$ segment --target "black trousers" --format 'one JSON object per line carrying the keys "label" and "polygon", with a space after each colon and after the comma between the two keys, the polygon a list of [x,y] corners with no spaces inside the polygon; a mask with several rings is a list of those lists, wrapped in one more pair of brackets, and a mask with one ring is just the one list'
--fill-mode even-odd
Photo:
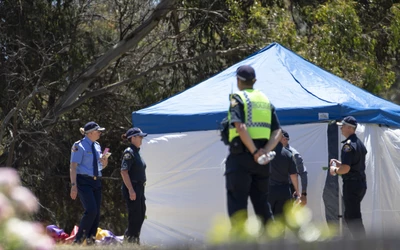
{"label": "black trousers", "polygon": [[102,189],[101,182],[100,178],[94,181],[93,177],[77,174],[77,183],[78,195],[84,208],[84,213],[80,222],[79,229],[74,240],[78,242],[84,239],[81,237],[88,238],[95,237],[97,233],[97,229],[99,225],[100,212],[101,198],[101,193]]}
{"label": "black trousers", "polygon": [[366,233],[362,220],[361,209],[361,202],[366,192],[367,187],[365,181],[347,180],[343,182],[343,197],[345,209],[344,214],[344,218],[348,226],[353,238],[365,237]]}
{"label": "black trousers", "polygon": [[142,182],[136,183],[131,183],[136,193],[136,200],[130,200],[129,196],[129,192],[125,185],[123,186],[122,191],[124,198],[125,198],[128,212],[128,226],[126,230],[124,235],[129,239],[133,237],[137,239],[140,235],[140,232],[144,221],[146,212],[145,197],[144,193],[146,188]]}
{"label": "black trousers", "polygon": [[247,218],[247,213],[248,197],[250,197],[256,215],[260,217],[264,224],[272,217],[270,206],[268,202],[269,170],[269,165],[260,165],[255,162],[252,155],[249,153],[242,153],[240,154],[230,154],[227,159],[226,164],[226,173],[225,171],[226,182],[228,213],[231,218],[231,223],[235,223],[232,217],[239,211],[244,211]]}
{"label": "black trousers", "polygon": [[288,201],[292,201],[291,196],[290,188],[289,184],[284,184],[282,185],[270,185],[269,189],[269,193],[268,200],[270,204],[273,216],[276,218],[278,216],[282,215],[283,213],[284,206]]}

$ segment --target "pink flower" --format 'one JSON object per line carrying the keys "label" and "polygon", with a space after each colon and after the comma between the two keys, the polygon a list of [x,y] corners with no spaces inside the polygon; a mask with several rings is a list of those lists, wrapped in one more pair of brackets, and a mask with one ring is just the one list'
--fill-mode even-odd
{"label": "pink flower", "polygon": [[27,221],[23,221],[17,218],[13,218],[8,220],[6,224],[6,234],[12,237],[16,237],[19,241],[23,243],[25,249],[49,250],[53,249],[55,244],[53,240],[49,237],[43,233],[43,229],[39,223],[32,223]]}
{"label": "pink flower", "polygon": [[20,179],[18,174],[16,170],[12,168],[2,167],[0,167],[0,192],[2,192],[6,194],[7,195],[13,187],[20,185]]}
{"label": "pink flower", "polygon": [[37,199],[33,193],[28,189],[24,187],[20,186],[13,188],[10,193],[10,197],[16,204],[17,209],[22,212],[31,213],[37,212],[39,208],[39,204]]}
{"label": "pink flower", "polygon": [[13,216],[15,212],[9,200],[6,196],[1,193],[0,194],[0,223],[1,223],[6,220]]}

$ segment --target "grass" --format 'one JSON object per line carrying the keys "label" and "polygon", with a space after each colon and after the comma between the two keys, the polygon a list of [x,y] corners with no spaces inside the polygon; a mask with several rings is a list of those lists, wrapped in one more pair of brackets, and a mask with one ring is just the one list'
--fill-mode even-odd
{"label": "grass", "polygon": [[109,245],[101,246],[103,245],[87,246],[81,246],[71,245],[61,244],[57,244],[55,248],[57,250],[72,250],[79,249],[92,250],[90,249],[97,250],[106,250],[115,249],[119,250],[132,249],[144,250],[155,249],[161,249],[157,247],[142,246],[134,245]]}

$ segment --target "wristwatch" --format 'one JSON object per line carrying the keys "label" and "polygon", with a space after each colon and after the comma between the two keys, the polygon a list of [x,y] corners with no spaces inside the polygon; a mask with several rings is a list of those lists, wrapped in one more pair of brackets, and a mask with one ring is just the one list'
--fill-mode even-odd
{"label": "wristwatch", "polygon": [[302,192],[302,196],[307,196],[307,192]]}
{"label": "wristwatch", "polygon": [[71,187],[75,186],[77,184],[74,183],[69,184],[71,185]]}
{"label": "wristwatch", "polygon": [[258,148],[251,154],[254,155],[259,151],[259,148]]}

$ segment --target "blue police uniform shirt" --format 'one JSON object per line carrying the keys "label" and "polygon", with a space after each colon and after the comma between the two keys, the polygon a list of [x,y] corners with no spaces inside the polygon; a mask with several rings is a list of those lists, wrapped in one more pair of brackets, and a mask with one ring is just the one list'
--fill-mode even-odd
{"label": "blue police uniform shirt", "polygon": [[270,185],[288,185],[289,183],[289,175],[296,174],[297,174],[296,164],[295,163],[292,154],[287,148],[283,147],[282,143],[278,143],[278,144],[274,150],[276,151],[276,155],[274,159],[271,161],[270,178]]}
{"label": "blue police uniform shirt", "polygon": [[349,180],[365,180],[365,161],[367,150],[364,145],[361,141],[355,134],[351,134],[346,140],[342,141],[343,145],[341,155],[341,160],[342,164],[350,165],[350,171],[346,174],[342,175],[344,181]]}
{"label": "blue police uniform shirt", "polygon": [[93,163],[92,144],[95,143],[95,146],[98,170],[98,176],[101,176],[102,165],[100,161],[101,151],[101,145],[97,142],[92,142],[89,138],[85,136],[82,140],[75,142],[71,150],[71,157],[70,162],[78,163],[77,170],[76,169],[77,174],[80,174],[92,176],[94,175],[93,170]]}
{"label": "blue police uniform shirt", "polygon": [[[130,179],[132,183],[139,182],[146,182],[146,164],[144,160],[141,156],[139,151],[141,150],[135,146],[131,144],[128,148],[125,149],[123,155],[121,165],[121,170],[128,170],[128,173],[130,177]],[[123,186],[125,186],[124,183]]]}

